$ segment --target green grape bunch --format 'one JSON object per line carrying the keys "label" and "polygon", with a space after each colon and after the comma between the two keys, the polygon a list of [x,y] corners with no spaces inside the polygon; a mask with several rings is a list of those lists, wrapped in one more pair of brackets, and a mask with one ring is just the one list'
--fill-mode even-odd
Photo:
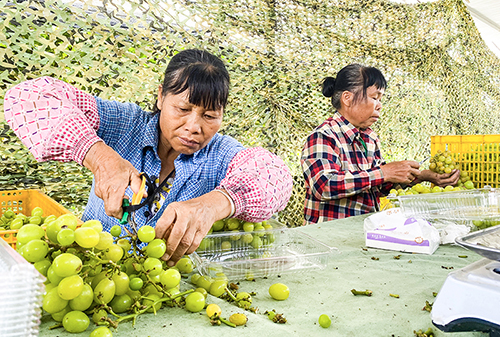
{"label": "green grape bunch", "polygon": [[[28,222],[21,216],[23,223],[17,233],[16,251],[33,265],[47,279],[42,304],[43,312],[51,317],[55,324],[53,328],[62,328],[71,333],[78,333],[91,330],[91,336],[112,336],[112,332],[121,322],[134,321],[140,314],[155,313],[162,308],[177,306],[185,308],[189,312],[199,312],[205,307],[205,296],[193,295],[194,289],[181,290],[181,276],[191,273],[194,267],[189,257],[182,257],[174,267],[169,268],[161,258],[166,253],[166,242],[162,239],[155,239],[154,228],[150,226],[141,226],[136,235],[117,225],[108,232],[103,232],[102,224],[97,220],[88,220],[81,225],[74,214],[65,214],[58,217],[52,216],[42,217],[43,221]],[[211,290],[216,294],[221,294],[226,286],[228,280],[214,284]],[[6,211],[3,215],[12,221],[19,216]]]}
{"label": "green grape bunch", "polygon": [[[460,170],[460,165],[454,159],[454,155],[449,151],[444,151],[438,150],[436,154],[430,159],[429,168],[431,171],[442,174],[443,173],[451,173],[455,169]],[[454,187],[463,187],[466,189],[474,189],[475,187],[469,175],[465,170],[461,170],[459,180]]]}
{"label": "green grape bunch", "polygon": [[451,173],[451,171],[455,169],[459,169],[459,165],[454,161],[451,151],[444,151],[438,150],[436,154],[430,159],[429,165],[429,169],[434,172],[442,174],[443,173]]}

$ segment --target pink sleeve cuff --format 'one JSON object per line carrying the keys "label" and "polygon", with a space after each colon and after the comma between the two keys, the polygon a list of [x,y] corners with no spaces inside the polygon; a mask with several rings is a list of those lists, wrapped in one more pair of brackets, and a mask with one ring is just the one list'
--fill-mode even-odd
{"label": "pink sleeve cuff", "polygon": [[233,200],[235,205],[235,212],[234,217],[247,221],[257,222],[269,219],[275,213],[285,208],[291,195],[293,182],[288,168],[283,161],[279,157],[260,147],[256,147],[241,151],[234,157],[230,163],[225,177],[218,188],[224,188]]}
{"label": "pink sleeve cuff", "polygon": [[4,106],[5,110],[5,118],[13,130],[38,161],[54,160],[63,161],[73,160],[81,164],[89,148],[101,139],[96,134],[99,124],[99,118],[96,101],[94,97],[62,81],[48,77],[43,77],[21,83],[12,88],[6,93]]}

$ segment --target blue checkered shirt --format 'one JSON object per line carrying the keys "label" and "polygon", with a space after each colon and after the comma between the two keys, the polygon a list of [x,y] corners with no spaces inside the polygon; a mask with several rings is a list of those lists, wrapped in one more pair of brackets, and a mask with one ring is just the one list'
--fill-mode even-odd
{"label": "blue checkered shirt", "polygon": [[[100,120],[97,134],[104,142],[132,164],[140,172],[145,172],[151,177],[159,177],[162,162],[158,156],[159,122],[159,114],[153,115],[144,111],[136,104],[107,101],[96,97],[97,104]],[[241,144],[231,137],[222,135],[217,133],[204,148],[191,155],[180,154],[175,161],[175,179],[172,187],[160,210],[148,221],[145,214],[146,206],[136,212],[136,221],[139,227],[146,224],[154,226],[168,204],[174,201],[183,201],[198,197],[215,189],[225,176],[229,163],[238,152],[245,149]],[[119,220],[106,215],[103,201],[94,194],[95,179],[92,186],[87,206],[81,220],[99,219],[102,223],[104,230],[109,231],[113,225],[119,224]],[[133,193],[129,187],[125,193],[130,199]]]}

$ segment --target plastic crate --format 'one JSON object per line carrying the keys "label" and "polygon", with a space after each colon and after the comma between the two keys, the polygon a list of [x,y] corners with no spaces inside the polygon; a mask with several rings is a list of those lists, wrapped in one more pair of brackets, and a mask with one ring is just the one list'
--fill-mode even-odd
{"label": "plastic crate", "polygon": [[445,151],[447,150],[451,152],[452,156],[456,162],[460,163],[460,169],[468,173],[472,181],[478,189],[487,185],[494,187],[500,187],[500,135],[468,135],[466,136],[431,136],[431,155],[435,155],[438,150]]}
{"label": "plastic crate", "polygon": [[[45,216],[52,215],[59,216],[65,214],[71,214],[71,212],[51,198],[39,190],[33,190],[22,190],[0,191],[0,215],[1,217],[6,210],[11,209],[15,214],[22,213],[27,216],[30,216],[32,209],[38,206],[42,208]],[[17,241],[15,236],[18,231],[19,230],[5,230],[0,232],[0,237],[9,243],[14,249]]]}

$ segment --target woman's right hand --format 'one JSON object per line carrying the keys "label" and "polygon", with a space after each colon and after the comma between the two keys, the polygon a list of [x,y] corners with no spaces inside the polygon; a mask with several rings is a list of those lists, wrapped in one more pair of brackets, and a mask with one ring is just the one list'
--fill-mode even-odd
{"label": "woman's right hand", "polygon": [[140,188],[141,182],[140,174],[131,163],[124,159],[119,155],[110,147],[103,142],[97,142],[88,151],[83,162],[84,166],[90,169],[94,175],[95,183],[95,194],[104,201],[105,211],[107,215],[120,219],[123,215],[122,204],[126,189],[129,185],[134,193],[138,192]]}
{"label": "woman's right hand", "polygon": [[384,181],[389,182],[396,183],[409,184],[420,175],[421,171],[419,169],[420,165],[417,161],[406,160],[402,161],[393,162],[380,166],[384,177]]}

